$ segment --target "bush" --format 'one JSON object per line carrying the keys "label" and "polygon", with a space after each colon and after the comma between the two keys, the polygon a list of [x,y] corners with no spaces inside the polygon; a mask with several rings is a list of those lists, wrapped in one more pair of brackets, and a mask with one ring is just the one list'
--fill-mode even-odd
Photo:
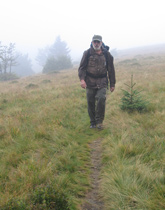
{"label": "bush", "polygon": [[54,209],[59,210],[66,209],[64,210],[70,209],[69,206],[68,202],[67,195],[65,195],[62,191],[62,189],[60,192],[60,189],[58,190],[49,185],[44,187],[41,186],[36,189],[31,198],[32,204],[33,205],[32,209],[44,209],[42,210],[49,209]]}
{"label": "bush", "polygon": [[0,81],[6,81],[18,79],[19,77],[12,73],[2,73],[4,74],[0,74]]}
{"label": "bush", "polygon": [[24,88],[29,89],[38,88],[39,86],[35,84],[31,83],[29,84]]}
{"label": "bush", "polygon": [[72,67],[73,66],[71,60],[69,56],[68,56],[62,55],[64,56],[59,56],[58,58],[50,57],[47,61],[43,69],[43,73],[48,73],[61,70],[64,69],[68,69]]}
{"label": "bush", "polygon": [[33,192],[26,200],[24,199],[12,199],[4,206],[0,206],[0,209],[3,210],[46,210],[52,210],[50,209],[59,210],[68,210],[70,209],[68,199],[66,194],[60,189],[56,190],[53,186],[48,185],[46,186],[40,186],[36,188]]}

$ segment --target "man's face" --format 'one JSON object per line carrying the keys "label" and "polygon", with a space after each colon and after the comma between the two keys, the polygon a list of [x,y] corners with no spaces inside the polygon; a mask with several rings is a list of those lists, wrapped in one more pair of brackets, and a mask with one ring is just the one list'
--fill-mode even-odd
{"label": "man's face", "polygon": [[102,44],[103,43],[97,40],[94,40],[92,43],[94,50],[99,51],[101,48]]}

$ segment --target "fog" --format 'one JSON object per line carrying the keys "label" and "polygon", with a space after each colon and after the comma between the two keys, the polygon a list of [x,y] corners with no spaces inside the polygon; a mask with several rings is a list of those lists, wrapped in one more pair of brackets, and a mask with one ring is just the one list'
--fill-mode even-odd
{"label": "fog", "polygon": [[16,50],[29,54],[29,56],[33,62],[33,68],[36,73],[41,70],[36,64],[35,58],[38,52],[38,49],[54,43],[57,36],[60,35],[61,39],[66,42],[71,51],[70,54],[74,61],[79,60],[84,50],[88,49],[93,35],[96,34],[102,35],[104,43],[110,46],[111,49],[125,49],[134,47],[165,43],[165,25],[164,0],[89,0],[20,0],[0,0],[1,9],[0,16],[0,40],[3,44],[16,43]]}

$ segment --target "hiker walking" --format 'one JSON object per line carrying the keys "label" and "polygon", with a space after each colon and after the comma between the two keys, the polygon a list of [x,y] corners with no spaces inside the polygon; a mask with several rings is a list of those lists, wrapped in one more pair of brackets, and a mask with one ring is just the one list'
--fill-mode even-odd
{"label": "hiker walking", "polygon": [[104,119],[105,111],[106,91],[108,83],[108,78],[110,82],[110,91],[113,92],[115,88],[116,79],[115,78],[115,71],[113,62],[113,58],[109,51],[108,52],[106,48],[102,41],[102,37],[99,35],[94,35],[92,39],[92,41],[91,45],[89,49],[85,51],[82,57],[78,71],[78,73],[82,88],[86,89],[86,93],[88,106],[88,112],[90,119],[90,128],[94,128],[103,129],[102,124]]}

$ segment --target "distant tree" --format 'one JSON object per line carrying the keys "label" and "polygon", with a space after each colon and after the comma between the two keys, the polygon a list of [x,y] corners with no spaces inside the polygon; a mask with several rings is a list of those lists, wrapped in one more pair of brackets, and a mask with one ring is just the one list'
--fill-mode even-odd
{"label": "distant tree", "polygon": [[65,55],[62,55],[58,56],[56,60],[57,66],[56,70],[57,68],[57,70],[68,69],[72,67],[73,65],[71,61],[71,60],[70,56]]}
{"label": "distant tree", "polygon": [[11,68],[12,66],[16,66],[18,64],[16,60],[17,58],[15,50],[15,42],[14,44],[12,43],[11,42],[8,48],[8,54],[9,68],[9,73],[11,73]]}
{"label": "distant tree", "polygon": [[11,67],[16,65],[18,63],[16,62],[17,56],[15,54],[15,45],[14,43],[10,43],[9,46],[3,45],[2,46],[0,41],[0,69],[1,73],[7,73],[7,69],[9,68],[9,73],[11,73]]}
{"label": "distant tree", "polygon": [[28,54],[17,53],[17,59],[18,65],[13,67],[13,72],[19,76],[29,76],[34,74],[34,72],[32,68],[32,63],[31,58],[30,60]]}
{"label": "distant tree", "polygon": [[43,69],[43,73],[46,73],[55,72],[59,71],[63,69],[67,69],[72,67],[71,59],[67,56],[63,55],[62,57],[62,55],[56,58],[52,57],[48,58],[46,63]]}
{"label": "distant tree", "polygon": [[40,66],[44,67],[44,65],[45,65],[48,58],[51,57],[50,51],[50,47],[48,46],[47,46],[43,49],[38,49],[38,54],[36,58],[36,60]]}
{"label": "distant tree", "polygon": [[43,73],[49,73],[54,71],[56,67],[56,59],[53,57],[49,57],[46,62],[43,68]]}
{"label": "distant tree", "polygon": [[7,46],[4,46],[0,45],[0,55],[1,63],[2,73],[6,73],[7,71],[8,64],[9,60],[8,62],[7,50]]}
{"label": "distant tree", "polygon": [[39,65],[43,66],[43,73],[45,73],[54,71],[58,71],[63,69],[67,69],[72,67],[72,63],[70,55],[69,56],[70,51],[68,47],[67,46],[66,42],[62,41],[61,40],[60,36],[58,36],[55,41],[54,44],[49,47],[47,47],[44,49],[40,49],[36,58],[37,62],[38,60]]}
{"label": "distant tree", "polygon": [[62,41],[61,40],[60,36],[58,36],[55,41],[53,45],[50,47],[50,51],[51,55],[55,57],[56,58],[62,56],[68,56],[70,52],[69,48],[67,46],[66,42]]}

